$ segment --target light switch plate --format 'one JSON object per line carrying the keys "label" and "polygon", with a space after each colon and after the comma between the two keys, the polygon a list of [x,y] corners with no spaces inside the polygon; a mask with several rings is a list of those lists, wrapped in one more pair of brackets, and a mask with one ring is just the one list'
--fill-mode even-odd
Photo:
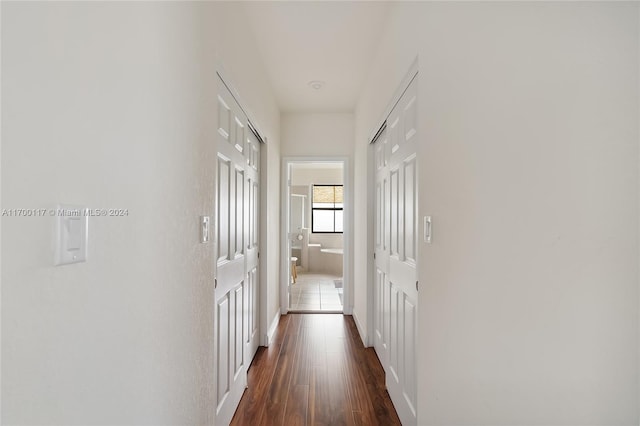
{"label": "light switch plate", "polygon": [[77,205],[68,205],[58,205],[56,209],[56,227],[55,250],[55,265],[62,265],[83,262],[87,260],[88,232],[88,216],[85,212],[85,207]]}
{"label": "light switch plate", "polygon": [[209,241],[210,237],[210,217],[208,216],[200,216],[200,242],[202,243],[206,243]]}
{"label": "light switch plate", "polygon": [[430,244],[431,244],[432,240],[432,225],[431,216],[424,216],[423,223],[423,239],[425,243]]}

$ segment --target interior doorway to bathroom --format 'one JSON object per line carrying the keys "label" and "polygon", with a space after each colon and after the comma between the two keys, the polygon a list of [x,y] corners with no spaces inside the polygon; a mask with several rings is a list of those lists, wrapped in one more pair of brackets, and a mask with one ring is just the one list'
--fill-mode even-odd
{"label": "interior doorway to bathroom", "polygon": [[347,200],[348,192],[345,183],[345,159],[285,159],[284,164],[284,180],[285,185],[283,210],[286,214],[283,248],[283,257],[287,264],[283,269],[283,306],[287,307],[286,311],[319,312],[345,312],[345,305],[347,297],[345,275],[345,252],[347,236],[348,217]]}

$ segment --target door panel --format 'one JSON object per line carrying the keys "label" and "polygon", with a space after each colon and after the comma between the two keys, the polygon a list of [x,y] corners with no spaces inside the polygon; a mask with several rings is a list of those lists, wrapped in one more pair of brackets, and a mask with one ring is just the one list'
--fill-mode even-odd
{"label": "door panel", "polygon": [[416,334],[417,314],[417,310],[414,302],[405,293],[404,298],[403,316],[404,322],[403,326],[404,360],[403,365],[407,367],[403,371],[404,388],[403,395],[407,403],[415,412],[417,394],[416,377],[416,371],[411,366],[416,366],[416,355],[417,347],[415,339]]}
{"label": "door panel", "polygon": [[374,294],[374,347],[385,369],[387,389],[404,425],[416,424],[417,418],[416,404],[417,396],[416,376],[417,296],[417,274],[416,270],[418,227],[417,146],[417,83],[415,78],[391,112],[387,120],[388,125],[374,146],[376,174],[375,186],[376,190],[375,253],[376,280]]}
{"label": "door panel", "polygon": [[398,169],[390,171],[390,210],[391,208],[390,217],[390,237],[391,241],[390,250],[390,256],[399,257],[399,238],[401,237],[399,217],[400,204],[399,191],[400,190],[399,183],[399,173]]}
{"label": "door panel", "polygon": [[236,116],[234,120],[236,128],[235,135],[235,143],[234,148],[241,153],[245,152],[244,151],[244,147],[245,127],[242,119]]}
{"label": "door panel", "polygon": [[228,351],[224,349],[229,346],[230,315],[229,314],[229,295],[225,295],[217,301],[217,339],[216,341],[218,350],[217,375],[217,396],[218,406],[222,405],[223,401],[227,398],[229,392]]}
{"label": "door panel", "polygon": [[234,208],[234,225],[232,233],[234,234],[235,240],[233,244],[234,252],[234,258],[241,257],[244,253],[244,241],[246,225],[244,222],[245,216],[245,200],[244,196],[245,182],[245,176],[244,169],[236,168],[235,179],[235,188],[234,198],[236,202]]}
{"label": "door panel", "polygon": [[224,141],[228,141],[231,133],[230,129],[230,125],[231,113],[229,105],[225,101],[222,96],[218,95],[218,132]]}
{"label": "door panel", "polygon": [[234,351],[234,378],[241,373],[244,365],[244,344],[242,335],[243,325],[243,317],[242,313],[244,308],[244,282],[234,289],[234,296],[235,306],[233,320],[234,318],[234,330],[239,330],[239,333],[234,333],[234,343],[233,347]]}
{"label": "door panel", "polygon": [[231,185],[230,172],[231,168],[231,164],[230,160],[219,154],[217,163],[218,171],[217,200],[217,220],[218,228],[217,230],[218,264],[229,259],[229,247],[230,239],[229,234],[231,226],[229,208],[230,210]]}
{"label": "door panel", "polygon": [[216,310],[214,331],[216,376],[216,424],[229,424],[246,386],[248,368],[258,344],[257,311],[259,294],[257,249],[258,193],[259,185],[257,164],[259,160],[259,143],[248,128],[248,120],[222,81],[219,79],[218,90],[217,161],[217,179],[214,210],[216,215],[216,267],[215,306]]}
{"label": "door panel", "polygon": [[388,164],[388,129],[384,129],[380,135],[374,147],[375,153],[376,179],[376,199],[375,204],[376,208],[375,229],[375,252],[376,286],[374,296],[374,346],[382,365],[388,373],[389,343],[390,326],[389,322],[390,298],[390,288],[388,280],[389,262],[389,252],[391,236],[390,231],[389,175]]}
{"label": "door panel", "polygon": [[405,261],[416,264],[416,245],[417,225],[415,205],[414,204],[417,198],[416,189],[416,175],[415,171],[416,163],[415,155],[408,160],[404,162],[404,210],[403,208],[404,216],[403,220],[404,228],[403,252]]}
{"label": "door panel", "polygon": [[246,339],[247,353],[249,365],[258,347],[259,339],[258,330],[258,319],[259,321],[258,312],[259,291],[258,282],[258,268],[256,267],[248,273],[248,298],[249,314],[247,322]]}
{"label": "door panel", "polygon": [[248,284],[246,294],[247,307],[245,348],[246,364],[250,365],[259,345],[259,335],[258,331],[259,317],[258,309],[259,303],[259,274],[258,270],[259,264],[258,243],[259,229],[259,185],[260,143],[252,131],[247,130],[245,134],[246,140],[246,189],[246,228],[247,232],[246,239],[246,262]]}
{"label": "door panel", "polygon": [[[392,281],[390,284],[391,295],[390,300],[390,343],[389,372],[393,383],[399,382],[399,372],[400,368],[399,361],[399,328],[398,301],[399,297],[398,288]],[[387,378],[387,382],[389,382],[389,378]]]}

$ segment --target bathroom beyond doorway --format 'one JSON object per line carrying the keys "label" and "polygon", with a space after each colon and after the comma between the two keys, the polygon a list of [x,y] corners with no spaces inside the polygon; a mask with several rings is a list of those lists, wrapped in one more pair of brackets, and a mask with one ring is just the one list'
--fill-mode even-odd
{"label": "bathroom beyond doorway", "polygon": [[347,160],[342,158],[285,158],[283,166],[283,209],[286,213],[283,217],[283,261],[288,263],[282,275],[282,298],[283,314],[289,311],[336,312],[349,313],[349,281],[344,272],[348,263],[349,213],[349,190],[347,176]]}
{"label": "bathroom beyond doorway", "polygon": [[335,312],[342,312],[343,308],[343,278],[333,275],[305,273],[303,274],[298,274],[296,282],[290,289],[290,311],[312,311]]}

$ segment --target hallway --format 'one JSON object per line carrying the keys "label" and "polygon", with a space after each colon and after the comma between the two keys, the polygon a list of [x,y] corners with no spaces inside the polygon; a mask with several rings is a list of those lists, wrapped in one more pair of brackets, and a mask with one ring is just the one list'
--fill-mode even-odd
{"label": "hallway", "polygon": [[[0,128],[0,424],[15,425],[270,425],[475,425],[640,425],[640,1],[513,2],[379,1],[122,1],[114,2],[0,1]],[[301,273],[292,285],[292,256]]]}
{"label": "hallway", "polygon": [[399,425],[399,420],[384,386],[384,372],[372,348],[364,348],[352,317],[339,314],[290,314],[281,317],[273,344],[268,348],[260,347],[248,372],[248,386],[232,420],[231,425],[312,425],[316,424],[335,425],[341,424],[368,425],[376,424]]}

